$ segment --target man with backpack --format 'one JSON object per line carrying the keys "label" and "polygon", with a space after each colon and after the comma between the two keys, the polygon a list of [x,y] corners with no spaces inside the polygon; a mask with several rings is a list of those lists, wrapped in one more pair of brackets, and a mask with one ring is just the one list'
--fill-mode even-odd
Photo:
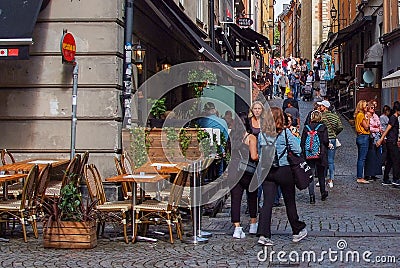
{"label": "man with backpack", "polygon": [[[317,177],[320,185],[321,200],[325,201],[328,196],[328,193],[325,188],[325,171],[328,166],[328,159],[327,154],[329,142],[328,134],[328,130],[326,126],[322,121],[322,114],[317,110],[311,111],[310,119],[310,123],[305,125],[303,131],[300,144],[302,149],[302,155],[306,160],[308,164],[313,170],[314,177]],[[310,184],[308,188],[310,197],[310,204],[315,204],[315,196],[314,179]]]}
{"label": "man with backpack", "polygon": [[339,117],[336,113],[331,112],[329,109],[331,105],[329,101],[325,100],[316,103],[319,105],[319,110],[322,114],[322,121],[328,129],[329,144],[328,157],[328,167],[329,173],[328,186],[333,189],[333,184],[335,169],[334,162],[336,147],[336,139],[338,134],[343,130],[343,126]]}

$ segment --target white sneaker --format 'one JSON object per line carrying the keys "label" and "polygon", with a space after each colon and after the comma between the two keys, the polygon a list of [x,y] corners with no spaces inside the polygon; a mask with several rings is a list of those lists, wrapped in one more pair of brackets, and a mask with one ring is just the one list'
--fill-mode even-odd
{"label": "white sneaker", "polygon": [[274,242],[270,239],[263,236],[260,236],[258,242],[260,244],[266,246],[273,246],[274,244]]}
{"label": "white sneaker", "polygon": [[320,185],[318,181],[315,185],[316,187],[320,187]]}
{"label": "white sneaker", "polygon": [[333,188],[333,180],[328,180],[328,181],[327,185],[331,188]]}
{"label": "white sneaker", "polygon": [[258,227],[258,223],[251,223],[250,226],[249,230],[249,234],[256,234],[257,232]]}
{"label": "white sneaker", "polygon": [[307,236],[308,233],[306,228],[302,229],[299,233],[300,234],[294,235],[293,234],[293,238],[292,241],[294,242],[298,242],[300,241]]}
{"label": "white sneaker", "polygon": [[235,238],[240,239],[245,238],[245,233],[243,231],[242,227],[235,227],[234,233],[233,234],[233,238]]}

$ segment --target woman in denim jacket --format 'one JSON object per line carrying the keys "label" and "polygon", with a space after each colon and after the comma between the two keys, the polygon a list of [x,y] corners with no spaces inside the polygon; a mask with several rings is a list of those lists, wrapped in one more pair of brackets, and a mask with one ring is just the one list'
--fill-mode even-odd
{"label": "woman in denim jacket", "polygon": [[260,213],[257,234],[259,238],[258,243],[265,246],[272,246],[273,242],[271,239],[271,225],[272,209],[274,198],[276,195],[278,186],[280,186],[282,191],[288,219],[292,229],[293,235],[292,242],[298,242],[307,236],[306,224],[300,220],[297,211],[295,197],[295,188],[294,179],[292,175],[291,169],[287,160],[286,139],[287,136],[289,146],[293,153],[300,155],[301,151],[300,145],[296,139],[289,130],[284,127],[284,117],[282,109],[275,107],[271,107],[271,111],[275,122],[275,126],[277,135],[275,143],[277,161],[277,165],[273,165],[270,170],[262,185],[263,191],[264,203]]}

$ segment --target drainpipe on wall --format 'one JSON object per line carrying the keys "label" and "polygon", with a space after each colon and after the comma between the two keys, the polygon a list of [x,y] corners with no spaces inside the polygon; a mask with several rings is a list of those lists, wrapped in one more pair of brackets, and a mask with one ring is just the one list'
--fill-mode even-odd
{"label": "drainpipe on wall", "polygon": [[[280,37],[281,47],[281,57],[284,56],[285,56],[285,35],[284,37],[286,25],[284,21],[284,20],[281,19],[281,17],[278,17],[280,22],[285,26],[283,27],[281,27]],[[283,32],[282,30],[283,28]]]}
{"label": "drainpipe on wall", "polygon": [[133,6],[134,0],[126,0],[125,5],[125,23],[124,46],[124,57],[123,80],[123,91],[120,95],[121,110],[121,114],[122,122],[118,122],[118,143],[116,151],[117,155],[122,153],[122,128],[131,128],[131,106],[132,94],[136,93],[133,88],[132,77],[132,45],[133,23]]}

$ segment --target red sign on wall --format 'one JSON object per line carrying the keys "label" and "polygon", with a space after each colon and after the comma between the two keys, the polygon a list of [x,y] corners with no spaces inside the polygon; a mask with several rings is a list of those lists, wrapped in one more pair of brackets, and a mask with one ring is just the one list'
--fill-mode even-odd
{"label": "red sign on wall", "polygon": [[74,36],[70,33],[65,33],[62,38],[61,41],[61,50],[62,56],[64,61],[70,62],[74,62],[75,58],[76,50],[76,45]]}

